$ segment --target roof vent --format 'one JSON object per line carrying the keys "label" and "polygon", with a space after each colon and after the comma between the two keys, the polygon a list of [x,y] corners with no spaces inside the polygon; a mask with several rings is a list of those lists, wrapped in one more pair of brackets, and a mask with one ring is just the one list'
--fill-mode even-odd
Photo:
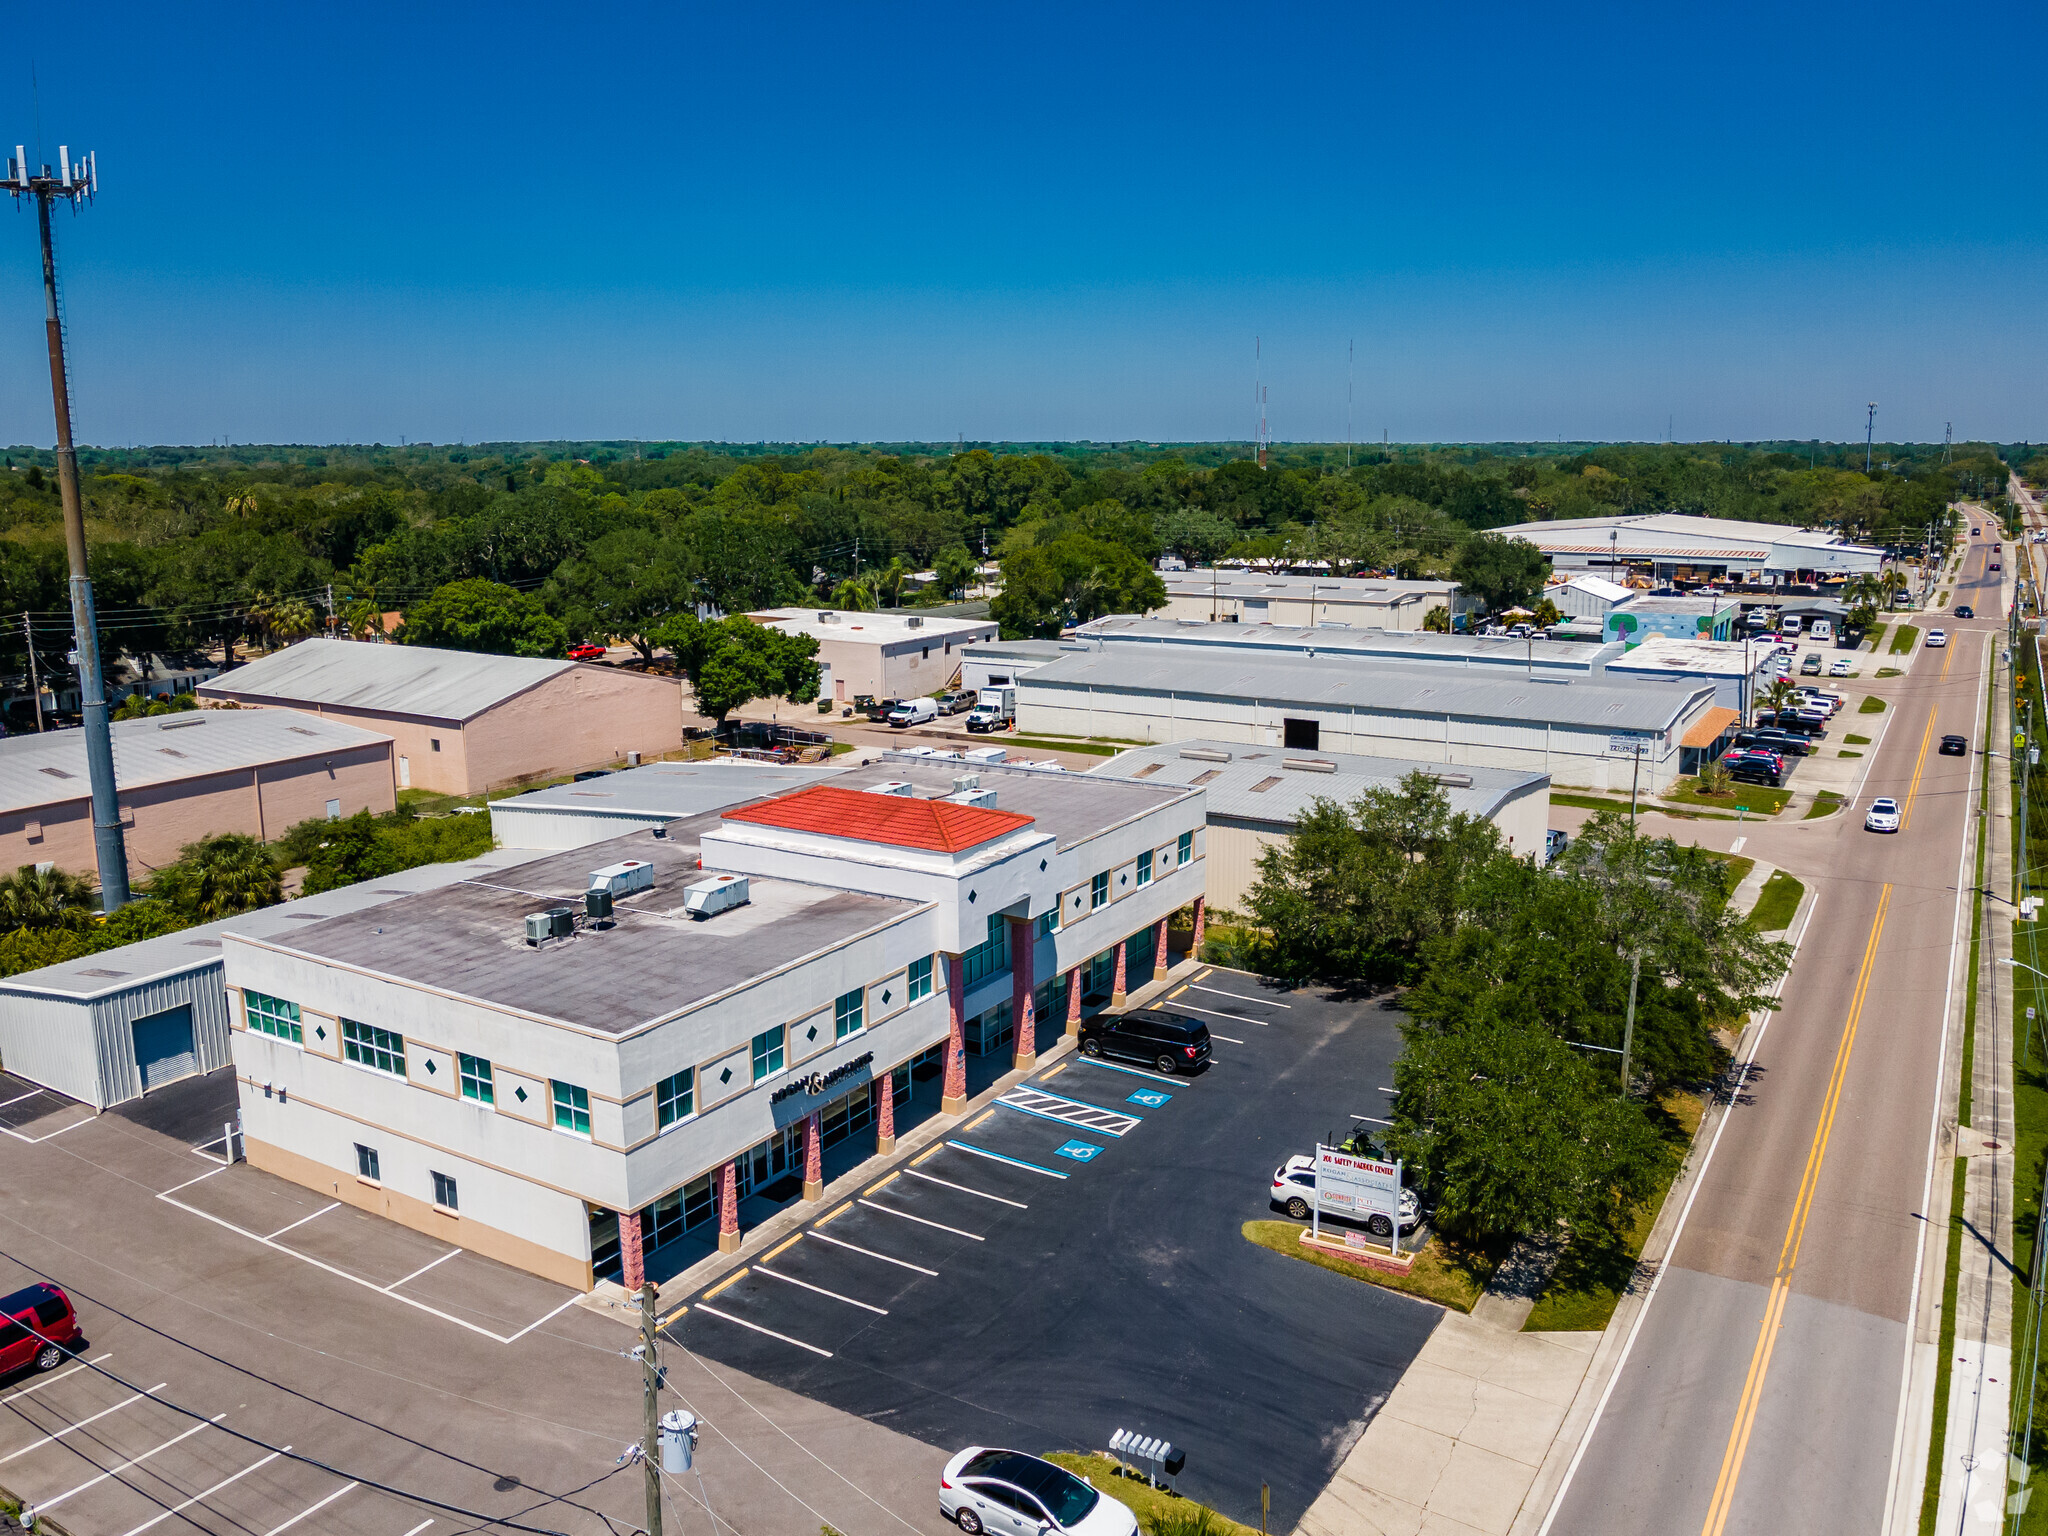
{"label": "roof vent", "polygon": [[1179,754],[1179,758],[1196,761],[1219,763],[1229,763],[1232,759],[1232,755],[1228,750],[1208,748],[1183,748]]}
{"label": "roof vent", "polygon": [[1435,782],[1445,787],[1470,788],[1474,782],[1471,774],[1435,772],[1429,775]]}
{"label": "roof vent", "polygon": [[954,795],[979,788],[980,779],[978,774],[955,775],[952,781],[952,788]]}
{"label": "roof vent", "polygon": [[38,770],[43,774],[61,779],[70,779],[76,776],[65,770],[51,766],[46,766]]}
{"label": "roof vent", "polygon": [[925,621],[923,616],[909,616],[906,621],[907,628],[915,630],[923,628]]}
{"label": "roof vent", "polygon": [[1298,771],[1321,773],[1336,773],[1337,765],[1332,761],[1315,759],[1283,759],[1283,769]]}
{"label": "roof vent", "polygon": [[748,904],[750,900],[749,880],[746,876],[718,875],[684,888],[684,908],[693,919],[706,920],[729,909]]}
{"label": "roof vent", "polygon": [[[158,726],[159,730],[171,730],[189,728],[208,723],[206,715],[202,713],[187,718],[163,723]],[[287,729],[295,730],[308,735],[316,735],[316,732],[300,727],[287,727]]]}
{"label": "roof vent", "polygon": [[867,787],[864,792],[904,797],[914,797],[914,788],[908,781],[884,781]]}
{"label": "roof vent", "polygon": [[826,610],[817,612],[817,622],[821,624],[836,624],[841,622],[838,612]]}

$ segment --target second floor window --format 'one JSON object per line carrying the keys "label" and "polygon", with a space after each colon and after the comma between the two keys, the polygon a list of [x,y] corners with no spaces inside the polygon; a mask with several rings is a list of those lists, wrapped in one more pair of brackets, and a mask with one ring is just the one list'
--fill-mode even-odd
{"label": "second floor window", "polygon": [[863,989],[856,988],[838,997],[834,1005],[834,1026],[835,1040],[840,1040],[863,1029]]}
{"label": "second floor window", "polygon": [[1092,879],[1090,890],[1090,905],[1091,911],[1105,904],[1109,898],[1109,872],[1097,873]]}
{"label": "second floor window", "polygon": [[245,1018],[249,1028],[295,1044],[303,1044],[303,1035],[299,1004],[245,989]]}
{"label": "second floor window", "polygon": [[1136,882],[1140,887],[1149,884],[1153,873],[1153,853],[1148,850],[1139,854],[1136,867]]}
{"label": "second floor window", "polygon": [[693,1070],[686,1069],[656,1084],[658,1129],[667,1127],[691,1116],[693,1112],[694,1094]]}
{"label": "second floor window", "polygon": [[996,914],[986,920],[986,936],[983,942],[962,955],[965,987],[970,989],[988,977],[1007,970],[1010,964],[1008,948],[1008,923],[1006,918]]}
{"label": "second floor window", "polygon": [[491,1064],[488,1060],[458,1053],[458,1060],[461,1094],[463,1098],[488,1105],[494,1104],[494,1082]]}
{"label": "second floor window", "polygon": [[345,1018],[340,1021],[342,1031],[344,1056],[348,1061],[379,1071],[402,1077],[406,1076],[404,1040],[396,1033]]}
{"label": "second floor window", "polygon": [[752,1080],[757,1083],[772,1074],[782,1070],[784,1063],[784,1029],[779,1026],[755,1036],[752,1042]]}
{"label": "second floor window", "polygon": [[907,979],[908,994],[907,1002],[914,1003],[930,996],[933,990],[934,957],[927,956],[912,962],[908,968]]}
{"label": "second floor window", "polygon": [[591,1122],[587,1089],[555,1080],[551,1085],[555,1127],[587,1138],[591,1133]]}
{"label": "second floor window", "polygon": [[1177,864],[1184,864],[1192,858],[1194,834],[1191,830],[1179,835],[1177,847]]}

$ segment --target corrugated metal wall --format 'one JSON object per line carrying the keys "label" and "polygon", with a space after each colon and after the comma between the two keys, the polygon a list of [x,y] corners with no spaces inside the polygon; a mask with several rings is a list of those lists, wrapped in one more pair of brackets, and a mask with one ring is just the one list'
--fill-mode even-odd
{"label": "corrugated metal wall", "polygon": [[132,1024],[137,1019],[188,1004],[191,1009],[198,1070],[203,1073],[227,1064],[231,1059],[228,1005],[222,965],[218,961],[207,967],[148,982],[104,996],[93,1003],[91,1023],[105,1104],[118,1103],[141,1096],[143,1087],[135,1055]]}
{"label": "corrugated metal wall", "polygon": [[580,810],[533,808],[512,809],[499,804],[491,807],[492,830],[501,847],[540,851],[568,851],[601,841],[666,824],[670,818],[598,813]]}
{"label": "corrugated metal wall", "polygon": [[9,1072],[101,1109],[107,1102],[102,1094],[89,1005],[47,996],[0,992],[0,1064]]}

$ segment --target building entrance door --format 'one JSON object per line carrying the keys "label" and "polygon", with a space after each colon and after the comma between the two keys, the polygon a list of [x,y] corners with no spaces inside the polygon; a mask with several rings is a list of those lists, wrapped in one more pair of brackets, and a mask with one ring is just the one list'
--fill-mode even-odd
{"label": "building entrance door", "polygon": [[191,1009],[189,1005],[180,1005],[175,1008],[134,1020],[131,1027],[142,1088],[145,1093],[192,1074],[198,1070]]}

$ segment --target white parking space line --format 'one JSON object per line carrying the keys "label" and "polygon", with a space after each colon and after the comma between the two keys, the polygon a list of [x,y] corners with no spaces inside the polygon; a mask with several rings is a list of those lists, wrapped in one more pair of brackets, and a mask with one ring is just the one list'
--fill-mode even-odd
{"label": "white parking space line", "polygon": [[1068,1179],[1069,1175],[954,1140],[948,1140],[944,1145],[972,1155],[1060,1180]]}
{"label": "white parking space line", "polygon": [[861,1308],[877,1315],[888,1316],[887,1309],[876,1306],[776,1271],[758,1263],[752,1267],[756,1274],[764,1275],[836,1300]]}
{"label": "white parking space line", "polygon": [[338,1207],[341,1202],[336,1201],[269,1234],[266,1241],[276,1239],[284,1234],[317,1218]]}
{"label": "white parking space line", "polygon": [[404,1536],[418,1536],[434,1523],[433,1519],[429,1518],[407,1532]]}
{"label": "white parking space line", "polygon": [[1212,1030],[1210,1037],[1213,1040],[1219,1040],[1226,1043],[1241,1044],[1245,1043],[1243,1040],[1217,1035]]}
{"label": "white parking space line", "polygon": [[1135,1075],[1155,1081],[1174,1084],[1180,1084],[1183,1080],[1177,1077],[1171,1077],[1118,1064],[1100,1061],[1084,1055],[1077,1058],[1079,1063],[1107,1070]]}
{"label": "white parking space line", "polygon": [[1030,1209],[1028,1204],[979,1190],[920,1172],[915,1169],[906,1169],[910,1176],[945,1187],[1007,1205],[1020,1210]]}
{"label": "white parking space line", "polygon": [[712,1316],[764,1335],[809,1351],[825,1358],[833,1358],[833,1352],[725,1313],[700,1301],[695,1308],[697,1312]]}
{"label": "white parking space line", "polygon": [[32,1384],[22,1387],[0,1399],[0,1407],[10,1403],[16,1399],[30,1394],[87,1368],[88,1364],[96,1364],[110,1357],[111,1352],[106,1352],[87,1362],[76,1365],[50,1376],[41,1378]]}
{"label": "white parking space line", "polygon": [[203,1492],[189,1498],[177,1505],[166,1509],[149,1520],[127,1532],[124,1536],[139,1536],[161,1522],[200,1502],[249,1474],[258,1470],[290,1450],[291,1446],[285,1446],[217,1483]]}
{"label": "white parking space line", "polygon": [[920,1217],[861,1198],[857,1203],[870,1209],[897,1217],[976,1241],[986,1241],[982,1236]]}
{"label": "white parking space line", "polygon": [[221,1413],[148,1451],[105,1471],[94,1478],[60,1495],[35,1503],[34,1510],[40,1515],[75,1496],[139,1464],[160,1452],[216,1424],[227,1415]]}
{"label": "white parking space line", "polygon": [[46,1141],[91,1121],[95,1117],[89,1114],[86,1119],[73,1122],[41,1136],[31,1137],[9,1128],[0,1127],[8,1135],[18,1140],[31,1145]]}
{"label": "white parking space line", "polygon": [[816,1231],[806,1231],[803,1236],[858,1253],[932,1277],[938,1277],[938,1271],[852,1244]]}
{"label": "white parking space line", "polygon": [[1270,1000],[1227,991],[1212,987],[1204,986],[1199,983],[1190,983],[1193,989],[1242,1001],[1268,1006],[1272,1006],[1290,1010],[1294,1005],[1276,1002]]}
{"label": "white parking space line", "polygon": [[220,1173],[225,1171],[227,1165],[223,1163],[220,1167],[216,1167],[205,1174],[199,1175],[176,1186],[171,1189],[160,1193],[159,1198],[165,1198],[197,1183],[213,1177]]}
{"label": "white parking space line", "polygon": [[0,1108],[4,1108],[36,1097],[48,1091],[39,1087],[30,1092],[5,1101],[0,1101]]}
{"label": "white parking space line", "polygon": [[510,1344],[525,1336],[560,1314],[581,1299],[580,1294],[572,1294],[567,1299],[544,1315],[502,1342]]}
{"label": "white parking space line", "polygon": [[416,1270],[407,1276],[382,1288],[388,1293],[420,1276],[464,1251],[459,1248],[453,1248],[446,1253]]}
{"label": "white parking space line", "polygon": [[277,1536],[360,1485],[358,1481],[352,1481],[271,1530],[265,1536]]}
{"label": "white parking space line", "polygon": [[155,1387],[137,1392],[107,1408],[86,1418],[66,1425],[63,1429],[44,1436],[21,1447],[0,1458],[0,1466],[42,1447],[60,1440],[77,1430],[87,1426],[143,1399],[151,1393],[161,1390],[168,1383],[158,1383]]}
{"label": "white parking space line", "polygon": [[1260,1020],[1222,1010],[1204,1008],[1182,1002],[1177,1004],[1175,1009],[1166,1011],[1184,1011],[1214,1017],[1229,1019],[1242,1023],[1260,1025],[1264,1027],[1270,1027],[1269,1021]]}

